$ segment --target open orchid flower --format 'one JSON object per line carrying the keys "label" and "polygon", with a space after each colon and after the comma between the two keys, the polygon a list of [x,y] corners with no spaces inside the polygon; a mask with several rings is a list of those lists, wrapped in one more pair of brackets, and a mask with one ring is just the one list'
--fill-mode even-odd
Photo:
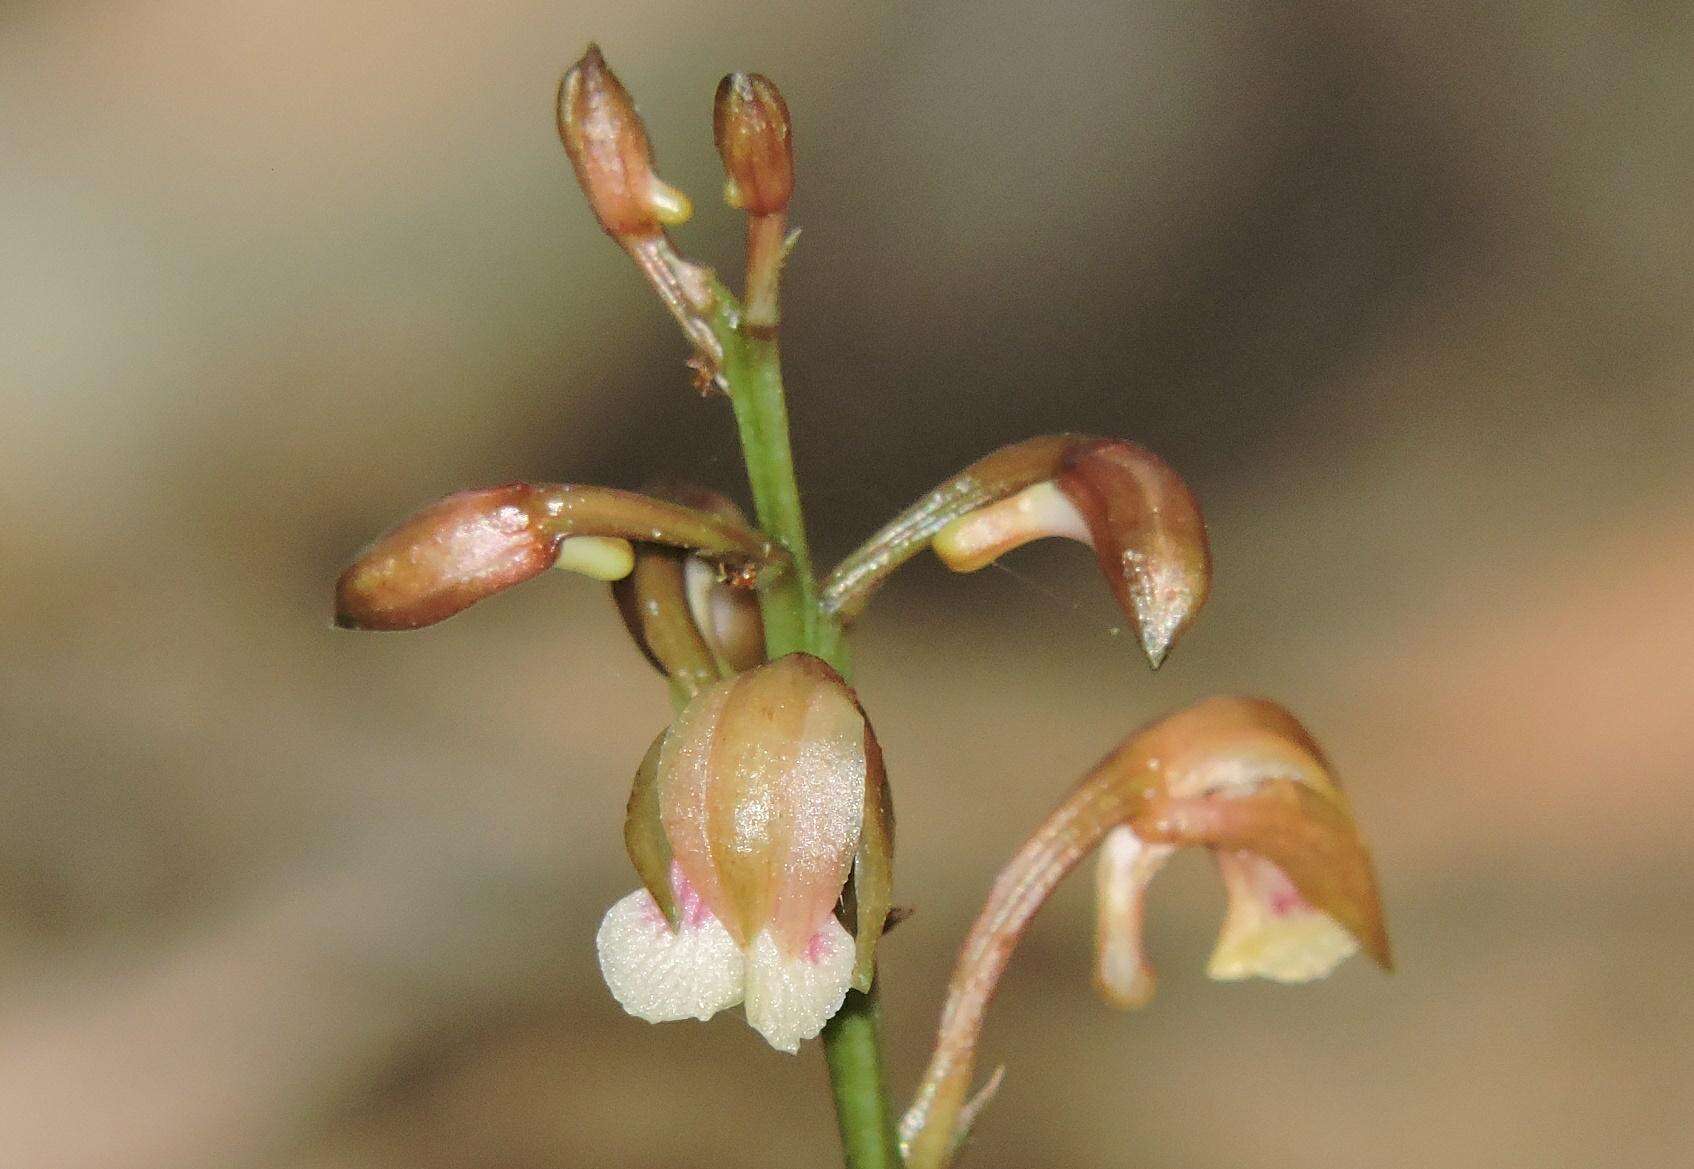
{"label": "open orchid flower", "polygon": [[941,1019],[934,1055],[900,1128],[908,1169],[938,1169],[949,1162],[986,1094],[967,1099],[984,1014],[1019,937],[1060,880],[1096,846],[1102,846],[1099,886],[1101,934],[1095,979],[1111,1002],[1136,1006],[1151,993],[1151,976],[1141,955],[1140,930],[1145,884],[1174,848],[1195,843],[1219,850],[1231,903],[1211,970],[1224,979],[1259,974],[1292,982],[1321,976],[1361,946],[1386,969],[1390,956],[1372,869],[1344,796],[1319,751],[1299,723],[1274,703],[1220,697],[1200,703],[1138,731],[1083,778],[1003,869],[960,952]]}
{"label": "open orchid flower", "polygon": [[[755,594],[742,579],[699,553],[648,543],[634,550],[631,572],[612,584],[612,593],[631,636],[655,667],[671,681],[674,694],[684,702],[712,683],[761,664],[765,659],[763,626]],[[732,524],[747,528],[745,516],[731,500],[715,491],[687,484],[666,483],[648,487],[650,495],[713,514]]]}
{"label": "open orchid flower", "polygon": [[481,600],[557,566],[605,581],[627,576],[635,563],[631,542],[657,544],[689,550],[730,571],[748,574],[780,570],[785,555],[758,532],[732,519],[651,496],[599,486],[513,484],[452,494],[411,516],[373,542],[339,577],[336,592],[336,623],[344,627],[377,630],[413,629],[438,622]]}
{"label": "open orchid flower", "polygon": [[[868,987],[876,941],[888,912],[892,823],[879,748],[852,691],[829,666],[810,655],[794,654],[706,688],[690,702],[647,757],[631,797],[625,840],[644,887],[612,906],[596,938],[601,966],[610,991],[629,1013],[653,1022],[708,1017],[727,1007],[743,1003],[748,1021],[776,1049],[791,1052],[821,1030],[855,982]],[[836,908],[851,873],[855,879],[857,941],[836,917]]]}
{"label": "open orchid flower", "polygon": [[927,545],[954,571],[972,572],[1024,543],[1047,537],[1066,537],[1090,545],[1118,603],[1133,622],[1142,647],[1155,669],[1204,604],[1209,590],[1210,558],[1203,518],[1192,494],[1172,469],[1150,451],[1123,440],[1062,434],[1038,437],[999,449],[963,470],[908,508],[837,566],[823,586],[823,605],[845,622],[860,613],[885,578]]}

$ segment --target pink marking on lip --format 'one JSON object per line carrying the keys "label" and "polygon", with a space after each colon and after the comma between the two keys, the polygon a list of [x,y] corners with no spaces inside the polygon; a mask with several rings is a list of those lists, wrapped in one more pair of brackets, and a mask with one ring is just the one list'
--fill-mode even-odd
{"label": "pink marking on lip", "polygon": [[823,931],[819,931],[810,938],[802,955],[803,959],[810,964],[817,965],[823,960],[828,943],[826,935]]}
{"label": "pink marking on lip", "polygon": [[705,904],[698,891],[687,878],[678,862],[673,859],[670,874],[674,893],[676,897],[681,925],[693,928],[698,928],[713,919],[713,914]]}
{"label": "pink marking on lip", "polygon": [[1272,914],[1277,917],[1283,917],[1309,908],[1309,904],[1281,871],[1272,866],[1267,866],[1273,875],[1267,882],[1270,886],[1266,891],[1266,902]]}

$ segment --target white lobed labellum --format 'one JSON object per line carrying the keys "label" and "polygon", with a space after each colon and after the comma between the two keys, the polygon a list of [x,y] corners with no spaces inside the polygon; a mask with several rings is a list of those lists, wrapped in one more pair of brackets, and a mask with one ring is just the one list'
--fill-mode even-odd
{"label": "white lobed labellum", "polygon": [[829,917],[802,954],[787,958],[769,929],[757,935],[747,955],[745,983],[745,1006],[747,1022],[778,1050],[794,1054],[801,1042],[818,1036],[826,1022],[840,1009],[851,980],[855,954],[854,938],[833,917]]}
{"label": "white lobed labellum", "polygon": [[744,953],[722,925],[691,895],[680,899],[682,921],[673,930],[649,892],[640,889],[619,900],[606,914],[596,938],[602,974],[615,999],[629,1014],[653,1023],[689,1019],[707,1020],[723,1009],[744,1002],[748,1022],[777,1050],[794,1054],[801,1042],[815,1037],[841,1006],[852,977],[856,949],[851,935],[831,916],[799,955],[786,956],[769,930],[762,931]]}
{"label": "white lobed labellum", "polygon": [[643,888],[621,899],[606,913],[595,940],[603,977],[616,1000],[630,1014],[652,1023],[694,1018],[702,1021],[743,1000],[745,968],[743,954],[720,921],[685,904],[679,928],[673,930],[650,893]]}

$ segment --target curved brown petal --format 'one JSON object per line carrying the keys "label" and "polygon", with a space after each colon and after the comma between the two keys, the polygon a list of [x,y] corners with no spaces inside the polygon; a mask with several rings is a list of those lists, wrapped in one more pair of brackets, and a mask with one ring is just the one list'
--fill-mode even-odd
{"label": "curved brown petal", "polygon": [[1153,453],[1125,440],[1065,434],[1035,438],[998,450],[947,481],[897,517],[839,565],[823,586],[823,604],[846,621],[860,612],[886,576],[928,544],[955,571],[974,571],[1021,544],[1052,535],[1089,543],[1120,606],[1131,619],[1150,662],[1158,667],[1177,636],[1193,621],[1209,592],[1210,558],[1203,517],[1192,494],[1177,474]]}
{"label": "curved brown petal", "polygon": [[881,748],[868,716],[864,720],[864,744],[867,769],[862,830],[853,866],[853,906],[856,955],[853,986],[862,992],[868,992],[874,979],[877,948],[888,924],[893,904],[894,810]]}
{"label": "curved brown petal", "polygon": [[671,873],[673,854],[663,830],[658,782],[658,765],[665,732],[661,732],[653,741],[638,768],[627,805],[624,832],[626,851],[643,884],[673,926],[677,923],[677,907]]}
{"label": "curved brown petal", "polygon": [[[722,571],[717,564],[682,550],[648,544],[637,547],[631,573],[612,584],[613,597],[632,637],[652,664],[670,679],[680,699],[687,700],[711,683],[760,664],[764,659],[763,627],[756,594],[743,580]],[[729,498],[708,489],[681,483],[663,483],[648,486],[648,494],[715,515],[728,522],[747,527],[745,515]]]}
{"label": "curved brown petal", "polygon": [[561,543],[574,536],[610,537],[638,543],[654,543],[692,550],[732,570],[754,573],[785,563],[782,551],[756,531],[706,512],[632,492],[596,486],[514,484],[451,494],[401,522],[370,545],[340,576],[336,589],[336,623],[347,628],[390,630],[419,628],[447,618],[479,600],[538,575],[558,560]]}
{"label": "curved brown petal", "polygon": [[[1386,941],[1368,860],[1335,779],[1304,728],[1285,711],[1267,701],[1216,697],[1164,718],[1133,735],[1081,780],[1003,868],[960,951],[941,1016],[934,1052],[914,1101],[900,1125],[908,1169],[938,1169],[949,1162],[960,1138],[981,1027],[1001,975],[1030,920],[1062,878],[1113,830],[1127,827],[1156,847],[1191,842],[1241,850],[1274,862],[1306,900],[1332,914],[1381,960],[1386,958]],[[1136,880],[1151,874],[1132,863],[1123,869]]]}

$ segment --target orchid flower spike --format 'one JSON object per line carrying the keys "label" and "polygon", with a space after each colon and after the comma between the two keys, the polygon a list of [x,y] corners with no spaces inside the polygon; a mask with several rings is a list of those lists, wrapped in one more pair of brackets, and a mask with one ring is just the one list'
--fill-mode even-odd
{"label": "orchid flower spike", "polygon": [[[788,1053],[816,1035],[840,1007],[850,985],[868,988],[874,967],[874,949],[888,915],[891,889],[892,814],[878,745],[853,692],[832,668],[810,655],[794,654],[708,687],[695,697],[648,754],[631,795],[625,842],[645,886],[611,906],[596,937],[599,959],[608,988],[627,1012],[651,1022],[707,1017],[742,1003],[748,1021],[773,1047]],[[857,938],[838,921],[836,910],[851,875]]]}
{"label": "orchid flower spike", "polygon": [[823,604],[845,621],[857,615],[886,577],[927,545],[953,571],[974,572],[1024,543],[1047,537],[1066,537],[1090,546],[1115,599],[1132,622],[1151,666],[1158,667],[1179,635],[1191,624],[1209,594],[1211,565],[1205,526],[1198,504],[1182,479],[1154,453],[1124,440],[1062,434],[1037,437],[999,449],[961,471],[897,516],[836,568],[823,586]]}

